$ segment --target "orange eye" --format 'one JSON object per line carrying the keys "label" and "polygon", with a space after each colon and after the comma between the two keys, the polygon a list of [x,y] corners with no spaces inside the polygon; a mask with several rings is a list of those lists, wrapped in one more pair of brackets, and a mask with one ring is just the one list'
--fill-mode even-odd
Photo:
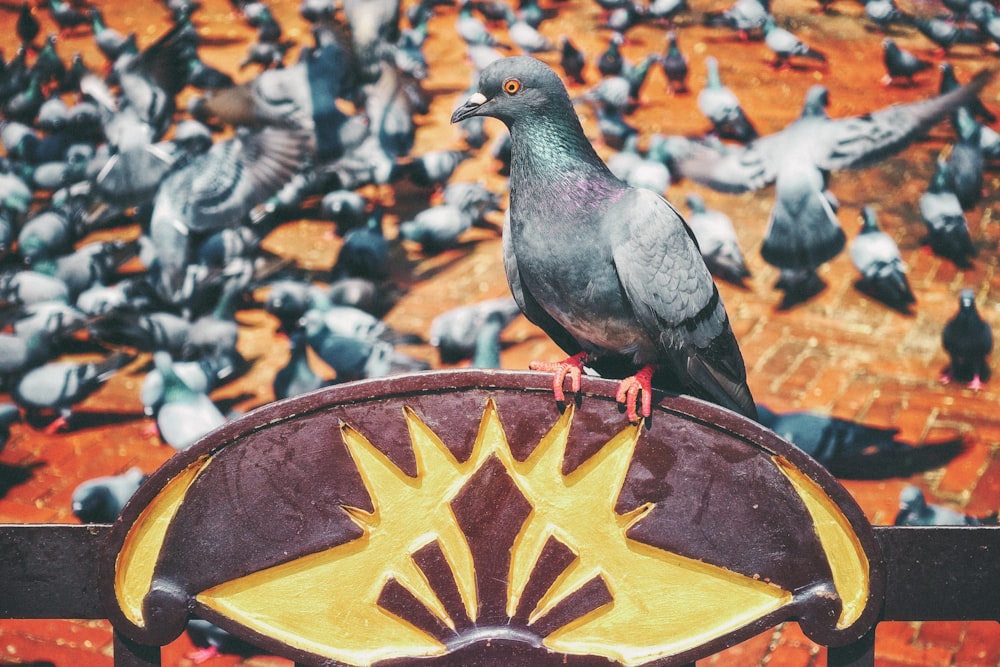
{"label": "orange eye", "polygon": [[521,88],[521,82],[516,79],[507,79],[503,84],[503,88],[505,92],[512,95],[517,93]]}

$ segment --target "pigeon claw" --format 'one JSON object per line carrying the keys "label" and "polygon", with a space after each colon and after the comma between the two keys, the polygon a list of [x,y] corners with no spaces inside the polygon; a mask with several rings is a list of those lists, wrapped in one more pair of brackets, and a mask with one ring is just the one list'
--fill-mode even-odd
{"label": "pigeon claw", "polygon": [[967,385],[967,388],[974,391],[978,391],[981,390],[983,385],[980,377],[977,373]]}
{"label": "pigeon claw", "polygon": [[570,378],[571,392],[576,393],[580,392],[582,371],[588,357],[587,352],[581,352],[558,362],[534,361],[530,362],[529,369],[554,373],[553,382],[553,391],[556,402],[565,403],[565,396],[563,388],[566,377]]}
{"label": "pigeon claw", "polygon": [[654,366],[645,366],[634,375],[621,380],[616,397],[617,402],[625,404],[626,414],[631,423],[636,423],[640,421],[640,416],[636,411],[637,404],[641,399],[641,417],[647,418],[651,415],[652,399],[652,391],[651,382],[654,370]]}

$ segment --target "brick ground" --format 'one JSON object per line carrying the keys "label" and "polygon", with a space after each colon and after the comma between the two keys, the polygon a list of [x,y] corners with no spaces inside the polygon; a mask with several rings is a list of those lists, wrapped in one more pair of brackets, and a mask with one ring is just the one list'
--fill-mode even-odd
{"label": "brick ground", "polygon": [[[901,439],[918,447],[960,436],[965,449],[945,466],[902,477],[843,482],[874,524],[891,523],[904,484],[918,484],[932,500],[979,515],[1000,509],[1000,417],[997,380],[978,393],[936,381],[946,358],[939,344],[942,325],[955,312],[957,291],[966,286],[975,288],[983,317],[1000,326],[998,254],[999,228],[992,220],[1000,179],[994,171],[987,176],[988,197],[967,216],[981,252],[973,268],[964,271],[920,249],[922,226],[916,207],[939,150],[954,137],[945,125],[911,148],[871,169],[832,176],[831,188],[841,202],[839,217],[850,239],[856,234],[860,206],[875,202],[882,226],[901,246],[919,304],[912,316],[898,315],[853,289],[854,270],[845,252],[820,269],[828,287],[812,301],[786,311],[778,310],[779,295],[771,288],[778,274],[761,260],[758,250],[771,205],[772,189],[737,196],[717,194],[686,182],[673,184],[667,196],[678,204],[690,190],[701,192],[709,206],[727,211],[734,221],[753,275],[746,289],[719,285],[747,361],[751,387],[758,400],[778,410],[810,409],[879,426],[899,427]],[[686,20],[679,29],[683,48],[692,60],[692,90],[700,90],[704,80],[703,57],[712,53],[723,63],[723,80],[734,89],[762,134],[780,129],[797,115],[807,86],[821,82],[831,90],[830,115],[836,118],[934,94],[937,78],[932,73],[910,88],[883,88],[879,34],[864,30],[861,4],[840,1],[829,15],[815,14],[812,0],[775,0],[771,9],[811,43],[830,55],[831,67],[772,72],[764,62],[770,57],[761,42],[740,43]],[[137,394],[148,358],[140,358],[79,408],[85,417],[73,434],[49,436],[27,425],[18,426],[0,456],[0,522],[72,522],[69,496],[79,481],[137,466],[151,472],[171,455],[142,416]],[[464,247],[427,258],[411,245],[396,246],[394,277],[403,294],[386,319],[395,328],[424,334],[433,315],[464,302],[506,295],[498,238],[492,231],[473,231]],[[879,667],[947,666],[1000,666],[1000,626],[990,622],[965,623],[887,623],[879,626],[876,641]],[[0,621],[0,665],[110,666],[110,631],[104,622]],[[453,40],[441,39],[454,20],[454,10],[443,10],[434,21],[426,50],[432,66],[428,89],[438,94],[418,133],[414,155],[435,148],[457,146],[456,132],[446,121],[468,79],[468,67]],[[242,311],[240,351],[255,364],[249,374],[212,395],[226,406],[245,410],[270,400],[270,380],[286,358],[286,348],[275,344],[275,322],[261,311]],[[786,624],[703,661],[707,665],[810,667],[823,664],[825,653],[804,637],[795,624]],[[340,246],[330,223],[306,219],[278,228],[264,245],[307,268],[328,269]],[[664,99],[662,73],[654,71],[632,122],[648,132],[694,133],[706,130],[693,96]],[[231,71],[253,36],[222,0],[206,0],[197,18],[204,36],[214,38],[200,53],[210,63]],[[547,34],[573,33],[591,56],[604,48],[606,33],[592,29],[598,13],[592,0],[565,0],[559,15],[542,26]],[[162,32],[166,14],[153,0],[102,4],[109,24],[122,32],[136,31],[142,45]],[[503,367],[522,369],[531,358],[556,358],[560,352],[539,331],[521,319],[506,330]],[[387,236],[395,236],[395,224],[427,204],[427,193],[403,188],[381,193],[388,208]],[[633,61],[646,51],[663,49],[662,26],[642,26],[630,31],[624,54]],[[994,60],[976,47],[958,47],[953,60],[962,81]],[[309,40],[292,0],[271,2],[290,39]],[[455,177],[501,185],[487,156],[464,163]],[[88,34],[65,35],[58,46],[63,55],[82,50],[92,65],[99,62]],[[218,657],[208,664],[272,667],[289,663],[270,657]],[[190,643],[183,639],[165,648],[164,665],[189,665]],[[907,31],[896,41],[931,58],[927,41]],[[1000,85],[993,83],[982,97],[995,109],[1000,108]],[[728,4],[700,0],[691,3],[697,13]],[[12,36],[13,12],[0,12],[0,25]],[[412,351],[437,364],[433,350],[420,345]],[[939,7],[925,2],[920,6],[930,14]],[[585,126],[592,131],[592,119],[583,111]]]}

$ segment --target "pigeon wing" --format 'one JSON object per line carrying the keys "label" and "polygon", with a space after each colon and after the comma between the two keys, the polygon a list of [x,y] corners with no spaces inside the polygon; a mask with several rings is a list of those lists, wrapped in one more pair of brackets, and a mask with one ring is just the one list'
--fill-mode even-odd
{"label": "pigeon wing", "polygon": [[978,74],[966,85],[945,94],[912,103],[893,105],[866,115],[828,121],[823,127],[822,131],[826,144],[825,154],[816,155],[816,166],[827,171],[848,168],[864,168],[903,149],[916,138],[961,106],[970,102],[993,77],[993,71],[985,70]]}
{"label": "pigeon wing", "polygon": [[756,410],[746,382],[745,367],[724,307],[692,233],[678,212],[660,196],[642,189],[630,189],[611,209],[605,219],[617,224],[627,220],[613,250],[614,262],[624,291],[640,324],[658,345],[660,357],[656,361],[674,373],[683,388],[697,395],[744,414],[754,417]]}

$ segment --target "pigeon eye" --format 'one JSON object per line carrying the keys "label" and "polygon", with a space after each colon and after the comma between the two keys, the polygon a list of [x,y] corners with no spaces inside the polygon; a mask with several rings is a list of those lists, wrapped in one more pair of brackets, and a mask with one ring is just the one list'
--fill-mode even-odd
{"label": "pigeon eye", "polygon": [[505,92],[511,95],[516,94],[521,88],[521,82],[516,79],[507,79],[503,84],[503,88]]}

